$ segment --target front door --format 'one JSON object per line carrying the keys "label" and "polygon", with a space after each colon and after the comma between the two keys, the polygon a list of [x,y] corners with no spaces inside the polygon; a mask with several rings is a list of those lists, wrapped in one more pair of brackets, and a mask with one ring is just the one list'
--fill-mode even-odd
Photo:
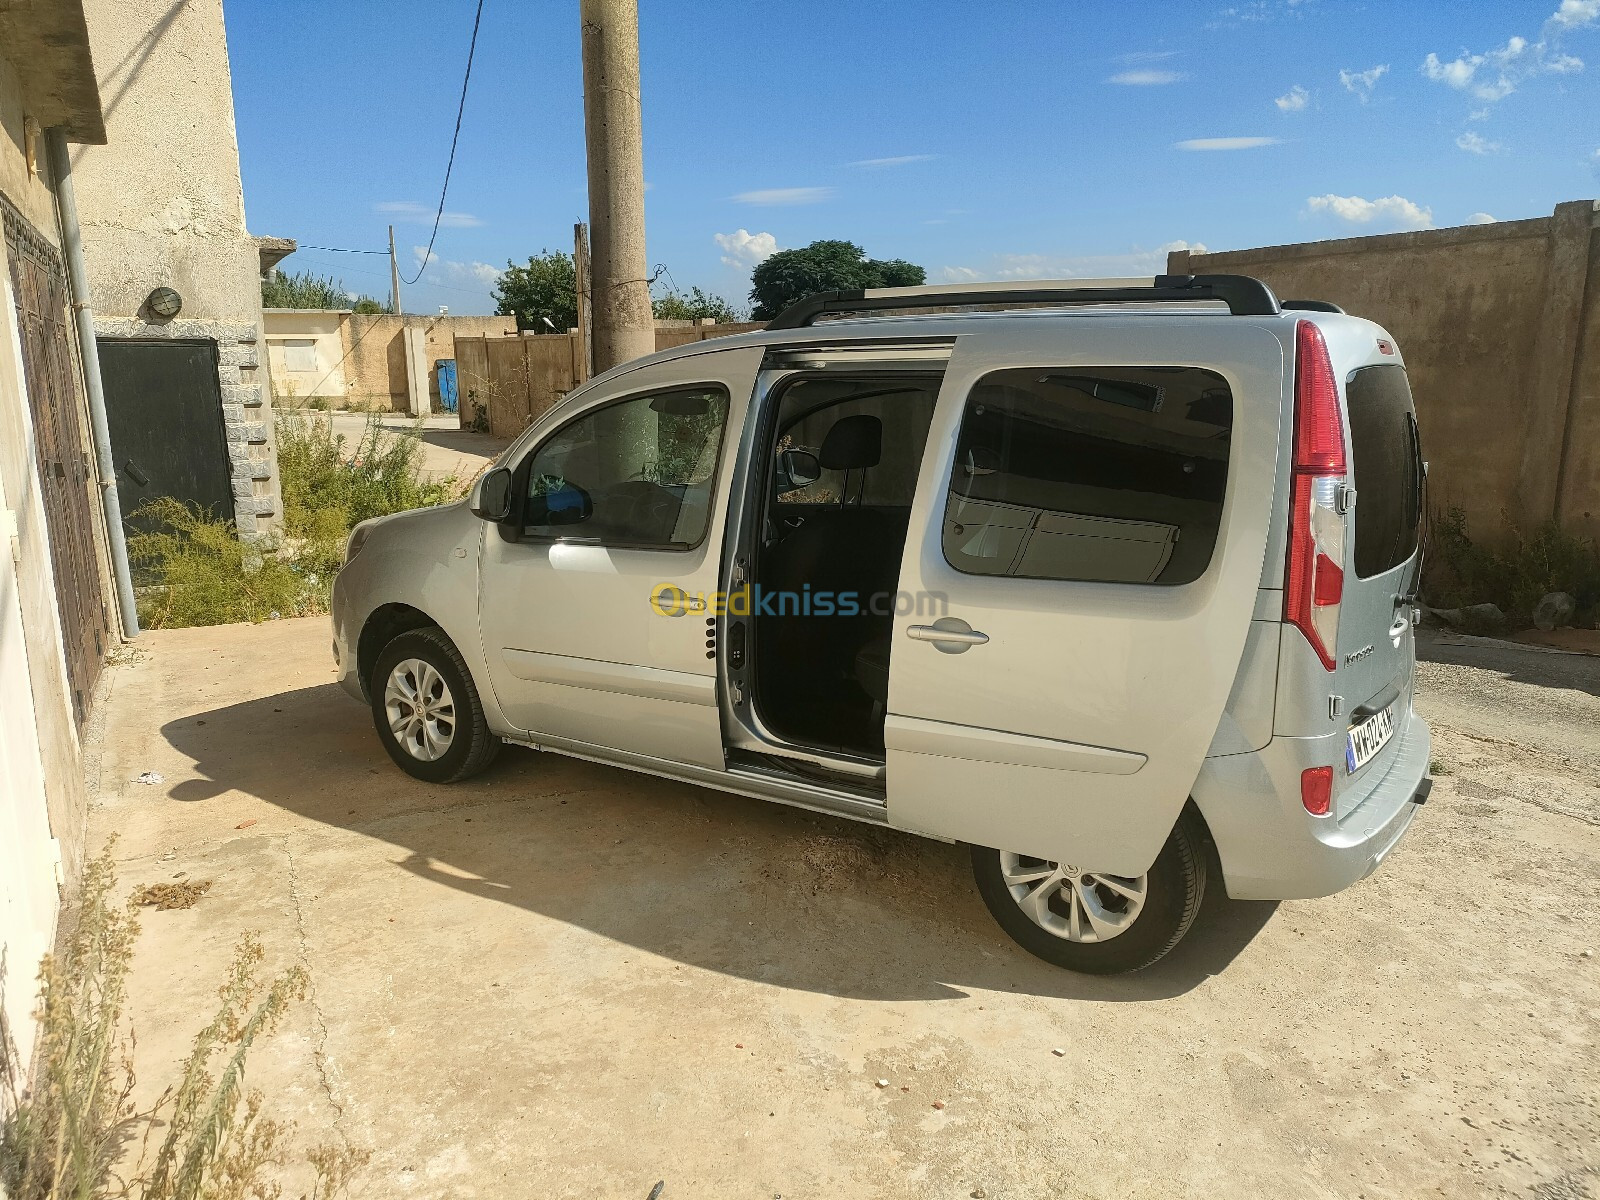
{"label": "front door", "polygon": [[580,408],[547,416],[513,466],[516,511],[507,526],[486,526],[480,573],[480,618],[484,651],[495,695],[508,719],[533,737],[719,768],[723,766],[723,742],[717,698],[712,595],[718,590],[726,514],[743,427],[763,350],[743,348],[697,354],[630,370],[589,392]]}
{"label": "front door", "polygon": [[225,521],[235,517],[229,455],[223,419],[215,341],[97,338],[111,443],[122,509],[135,530],[148,527],[139,514],[139,507],[157,498],[170,497]]}
{"label": "front door", "polygon": [[1274,487],[1285,359],[1277,338],[1260,327],[1221,328],[1227,318],[1173,322],[1152,315],[1134,329],[1086,318],[1064,333],[1060,322],[1012,325],[958,339],[939,396],[915,501],[900,585],[919,599],[896,610],[885,737],[889,820],[907,829],[1122,875],[1139,876],[1152,864],[1189,794],[1235,678],[1261,575]]}

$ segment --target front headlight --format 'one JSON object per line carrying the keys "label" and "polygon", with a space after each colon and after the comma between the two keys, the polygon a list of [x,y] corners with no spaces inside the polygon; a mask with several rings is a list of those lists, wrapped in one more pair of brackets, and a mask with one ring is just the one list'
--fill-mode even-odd
{"label": "front headlight", "polygon": [[366,521],[358,524],[353,528],[347,541],[344,557],[344,563],[348,564],[359,552],[375,524],[373,521]]}

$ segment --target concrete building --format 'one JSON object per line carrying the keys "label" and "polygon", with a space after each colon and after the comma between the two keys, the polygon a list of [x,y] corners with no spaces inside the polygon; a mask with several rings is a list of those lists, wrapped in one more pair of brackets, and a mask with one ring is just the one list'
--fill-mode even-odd
{"label": "concrete building", "polygon": [[[264,315],[264,334],[275,397],[283,403],[303,404],[313,397],[383,411],[440,410],[436,362],[455,358],[455,338],[508,337],[518,333],[514,316],[357,314],[347,310],[307,310],[267,309]],[[416,400],[427,397],[426,409],[412,401],[410,386],[412,356],[419,362],[418,373],[426,383]],[[407,354],[406,330],[412,331],[415,355]]]}
{"label": "concrete building", "polygon": [[0,714],[0,977],[0,1018],[26,1063],[33,1041],[31,1021],[37,963],[54,938],[60,882],[72,879],[81,864],[86,802],[79,738],[105,654],[118,636],[93,470],[93,440],[79,370],[79,348],[68,305],[67,270],[56,204],[60,163],[52,158],[45,133],[53,127],[73,143],[103,142],[105,129],[82,4],[68,0],[48,4],[0,5],[0,294]]}
{"label": "concrete building", "polygon": [[260,250],[246,228],[222,0],[83,0],[105,120],[105,144],[78,147],[73,163],[117,466],[127,509],[155,495],[174,495],[231,516],[244,537],[263,531],[281,512],[272,442],[271,396],[261,358]]}

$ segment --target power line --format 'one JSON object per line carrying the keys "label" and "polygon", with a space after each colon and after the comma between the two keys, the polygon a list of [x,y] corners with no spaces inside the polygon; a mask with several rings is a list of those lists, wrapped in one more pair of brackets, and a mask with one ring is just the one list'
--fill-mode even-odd
{"label": "power line", "polygon": [[416,284],[428,266],[442,216],[456,152],[475,51],[475,47],[483,8],[483,0],[478,0],[455,126],[445,174],[432,231],[428,245],[416,275],[402,281],[408,286]]}
{"label": "power line", "polygon": [[310,245],[297,245],[297,250],[306,250],[323,251],[355,254],[388,255],[387,250],[369,250]]}

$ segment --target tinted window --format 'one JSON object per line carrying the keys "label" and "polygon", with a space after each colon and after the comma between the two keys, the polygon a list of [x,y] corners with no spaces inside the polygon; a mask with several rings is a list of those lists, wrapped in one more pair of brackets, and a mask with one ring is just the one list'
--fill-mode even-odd
{"label": "tinted window", "polygon": [[1227,479],[1233,403],[1228,384],[1217,374],[1196,368],[1075,368],[1011,369],[983,377],[968,396],[945,511],[943,547],[950,565],[966,573],[1053,579],[1175,585],[1191,582],[1206,571],[1215,544]]}
{"label": "tinted window", "polygon": [[551,434],[522,465],[524,535],[642,548],[687,549],[701,542],[708,527],[719,451],[728,408],[726,393],[718,388],[695,388],[634,397],[587,413]]}
{"label": "tinted window", "polygon": [[1417,548],[1421,509],[1421,464],[1412,399],[1405,370],[1400,365],[1379,365],[1353,371],[1346,386],[1353,462],[1352,483],[1356,491],[1354,564],[1358,575],[1366,578],[1383,573],[1409,560]]}

